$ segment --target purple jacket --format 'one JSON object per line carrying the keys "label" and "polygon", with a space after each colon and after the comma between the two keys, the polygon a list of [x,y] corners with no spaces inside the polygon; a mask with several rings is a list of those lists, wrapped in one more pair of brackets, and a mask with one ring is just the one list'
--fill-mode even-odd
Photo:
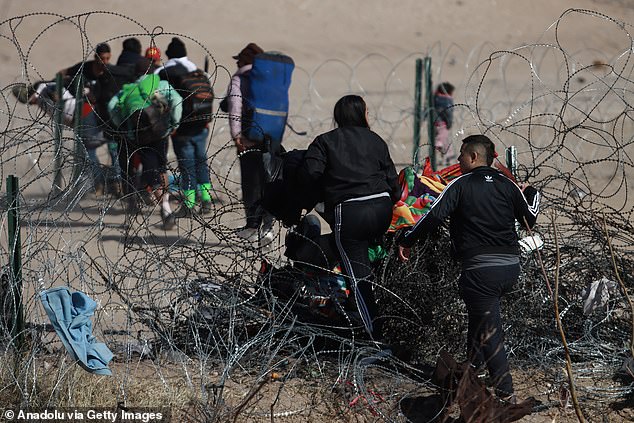
{"label": "purple jacket", "polygon": [[248,64],[238,69],[232,77],[227,91],[228,105],[228,114],[231,137],[235,139],[241,134],[242,130],[243,103],[242,92],[242,78],[252,69],[252,65]]}

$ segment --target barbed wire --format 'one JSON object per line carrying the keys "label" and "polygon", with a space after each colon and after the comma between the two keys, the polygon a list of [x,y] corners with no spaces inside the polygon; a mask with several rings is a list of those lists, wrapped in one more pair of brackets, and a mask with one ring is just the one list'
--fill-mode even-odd
{"label": "barbed wire", "polygon": [[[78,148],[72,128],[63,129],[58,152],[54,119],[35,106],[20,105],[12,94],[14,86],[50,79],[55,70],[38,65],[35,53],[47,45],[46,35],[52,30],[65,32],[65,43],[76,42],[88,61],[97,43],[137,37],[145,44],[163,45],[174,35],[186,41],[190,50],[212,59],[211,78],[216,94],[224,93],[231,73],[194,36],[148,27],[122,14],[101,11],[69,16],[38,12],[0,22],[0,42],[20,60],[14,82],[1,89],[1,188],[10,173],[19,176],[24,314],[26,318],[26,351],[15,372],[7,359],[0,366],[7,396],[26,406],[57,405],[65,398],[61,389],[79,383],[70,363],[58,360],[56,378],[44,399],[36,393],[42,366],[63,351],[37,298],[42,290],[61,285],[86,293],[100,304],[94,319],[95,335],[114,350],[120,385],[116,401],[132,402],[130,380],[139,361],[152,362],[152,375],[168,390],[178,385],[164,375],[173,371],[200,396],[195,419],[221,422],[241,415],[250,418],[316,417],[320,413],[360,413],[390,422],[405,418],[398,405],[403,399],[433,391],[428,370],[442,348],[460,358],[465,348],[466,311],[458,293],[459,268],[449,254],[449,238],[445,229],[417,248],[409,265],[398,263],[390,236],[386,240],[388,256],[376,265],[375,293],[386,322],[387,343],[408,353],[378,356],[376,346],[365,338],[361,325],[336,297],[313,292],[320,281],[296,268],[283,254],[286,229],[277,222],[275,240],[268,246],[246,243],[235,234],[243,219],[238,156],[228,131],[227,115],[219,111],[211,118],[208,148],[214,203],[210,213],[179,220],[175,230],[162,231],[157,206],[151,204],[135,215],[126,214],[123,199],[113,195],[95,196],[90,164]],[[450,140],[457,146],[465,135],[478,132],[491,136],[500,152],[511,144],[518,149],[518,181],[528,181],[543,193],[542,213],[536,231],[544,242],[542,250],[523,254],[521,279],[504,304],[505,329],[512,366],[536,376],[522,386],[554,404],[561,401],[565,378],[559,369],[565,358],[555,322],[551,285],[558,269],[560,316],[574,360],[583,409],[596,416],[617,402],[633,398],[634,379],[612,380],[630,356],[632,316],[625,300],[632,293],[613,290],[603,306],[590,314],[585,313],[582,291],[594,281],[622,279],[628,291],[632,288],[634,230],[628,180],[633,171],[632,48],[631,25],[598,13],[579,9],[566,11],[552,28],[554,41],[526,45],[513,50],[492,52],[485,46],[470,49],[433,45],[427,52],[413,53],[395,62],[380,54],[365,55],[352,65],[336,59],[325,60],[313,70],[297,65],[291,92],[290,122],[308,135],[286,132],[285,148],[305,148],[314,137],[332,127],[331,110],[335,100],[348,92],[363,94],[370,108],[371,127],[385,138],[397,163],[411,164],[414,105],[413,63],[416,58],[432,56],[437,79],[450,74],[459,90]],[[610,51],[570,52],[558,40],[558,31],[570,21],[583,16],[601,20],[607,31],[618,34]],[[6,282],[3,289],[3,318],[0,326],[7,358],[17,339],[11,330],[13,296]],[[95,41],[91,23],[98,19],[128,21],[131,31]],[[19,29],[32,19],[44,28],[30,41]],[[243,379],[248,389],[239,399],[229,395],[230,385]],[[58,163],[62,163],[60,191],[54,191]],[[313,388],[294,385],[294,379],[315,381]],[[169,171],[178,180],[176,161],[170,156]],[[11,257],[12,246],[2,242],[3,257]],[[291,399],[296,391],[304,392],[303,402]],[[329,315],[324,315],[323,301],[330,301]],[[275,270],[259,271],[263,261]],[[8,213],[3,213],[2,230],[6,230]],[[10,206],[2,193],[3,212]],[[565,236],[555,243],[554,230]],[[11,270],[4,268],[5,283]]]}

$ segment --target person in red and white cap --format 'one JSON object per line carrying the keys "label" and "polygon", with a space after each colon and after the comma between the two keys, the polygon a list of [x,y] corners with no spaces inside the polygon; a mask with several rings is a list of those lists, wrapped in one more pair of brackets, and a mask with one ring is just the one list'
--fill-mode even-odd
{"label": "person in red and white cap", "polygon": [[152,65],[156,67],[157,68],[161,66],[161,52],[159,48],[155,46],[151,46],[146,49],[145,54],[144,56],[152,61]]}

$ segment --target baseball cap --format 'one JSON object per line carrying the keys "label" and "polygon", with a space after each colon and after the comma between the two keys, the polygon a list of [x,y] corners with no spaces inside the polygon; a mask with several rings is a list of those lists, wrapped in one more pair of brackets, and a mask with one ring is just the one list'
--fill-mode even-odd
{"label": "baseball cap", "polygon": [[151,59],[154,60],[160,60],[161,56],[161,51],[156,47],[150,47],[146,49],[145,54],[145,58]]}
{"label": "baseball cap", "polygon": [[253,57],[258,54],[263,53],[263,50],[257,44],[253,43],[249,43],[247,46],[242,49],[238,55],[232,56],[235,60],[241,59],[244,63],[249,64],[253,64]]}

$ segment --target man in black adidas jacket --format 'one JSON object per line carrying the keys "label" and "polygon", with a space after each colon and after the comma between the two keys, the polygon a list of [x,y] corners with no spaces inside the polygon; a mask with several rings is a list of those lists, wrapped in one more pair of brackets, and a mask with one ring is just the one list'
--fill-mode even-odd
{"label": "man in black adidas jacket", "polygon": [[455,254],[462,264],[462,273],[459,280],[460,292],[468,311],[468,330],[467,357],[475,367],[487,366],[498,396],[505,399],[514,398],[513,384],[503,343],[503,333],[500,314],[500,297],[516,283],[520,271],[518,238],[515,229],[515,220],[524,226],[531,227],[535,224],[539,207],[540,194],[531,186],[521,188],[491,166],[495,153],[494,143],[485,135],[474,135],[464,139],[458,160],[463,174],[450,183],[432,205],[430,211],[411,228],[400,235],[397,241],[401,260],[409,260],[410,249],[419,237],[434,231],[446,218],[450,216],[450,234]]}

